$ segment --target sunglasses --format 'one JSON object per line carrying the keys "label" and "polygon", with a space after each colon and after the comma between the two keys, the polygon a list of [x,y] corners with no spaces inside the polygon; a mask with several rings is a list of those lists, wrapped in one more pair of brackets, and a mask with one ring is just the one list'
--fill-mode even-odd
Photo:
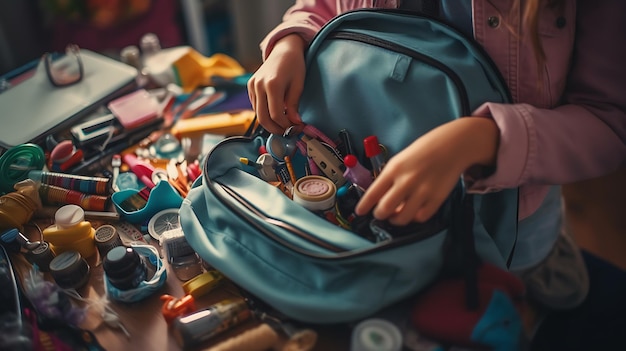
{"label": "sunglasses", "polygon": [[83,63],[80,54],[80,50],[78,46],[74,44],[69,44],[66,48],[65,55],[57,56],[47,53],[43,55],[41,60],[43,61],[49,81],[56,87],[62,87],[71,85],[79,82],[82,80],[84,72]]}

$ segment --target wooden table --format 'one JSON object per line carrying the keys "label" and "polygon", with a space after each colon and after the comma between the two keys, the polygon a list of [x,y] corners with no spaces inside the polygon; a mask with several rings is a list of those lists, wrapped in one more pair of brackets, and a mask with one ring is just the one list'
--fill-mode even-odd
{"label": "wooden table", "polygon": [[[100,315],[92,308],[88,308],[87,316],[80,326],[84,329],[92,331],[102,346],[107,350],[116,351],[129,350],[174,351],[183,349],[177,342],[161,313],[163,303],[160,299],[161,295],[166,294],[179,298],[185,295],[182,286],[184,282],[178,279],[169,264],[165,263],[167,271],[167,280],[165,286],[156,294],[144,300],[134,303],[124,303],[110,300],[109,305],[117,314],[131,337],[127,337],[121,329],[111,327],[104,323]],[[350,329],[346,326],[340,327],[329,326],[313,328],[318,334],[318,341],[314,350],[349,350]],[[91,268],[89,282],[77,291],[83,298],[95,301],[104,297],[103,268],[99,261],[99,253],[86,259]],[[195,304],[198,309],[204,308],[228,298],[241,297],[238,288],[225,280],[212,291],[196,300]],[[259,325],[258,320],[251,319],[193,348],[188,348],[184,350],[207,350],[227,339]],[[31,266],[22,255],[12,255],[12,261],[22,281]],[[24,233],[32,240],[38,240],[38,233],[34,227],[27,226]],[[42,229],[52,224],[52,220],[39,220],[38,224]],[[150,244],[160,250],[158,243],[153,239]],[[96,227],[105,223],[92,221],[92,226]],[[53,280],[49,273],[45,273],[46,279]]]}

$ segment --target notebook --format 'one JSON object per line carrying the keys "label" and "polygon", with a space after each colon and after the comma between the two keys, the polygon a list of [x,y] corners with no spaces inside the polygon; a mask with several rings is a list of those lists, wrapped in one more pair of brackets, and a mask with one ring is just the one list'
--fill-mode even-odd
{"label": "notebook", "polygon": [[81,48],[80,53],[84,68],[84,77],[79,83],[70,86],[58,88],[53,86],[48,80],[45,70],[35,67],[32,76],[28,77],[9,89],[0,93],[0,146],[7,149],[17,145],[29,142],[39,142],[47,135],[69,128],[73,123],[86,116],[100,106],[113,98],[132,91],[136,86],[137,70],[133,67],[98,53]]}

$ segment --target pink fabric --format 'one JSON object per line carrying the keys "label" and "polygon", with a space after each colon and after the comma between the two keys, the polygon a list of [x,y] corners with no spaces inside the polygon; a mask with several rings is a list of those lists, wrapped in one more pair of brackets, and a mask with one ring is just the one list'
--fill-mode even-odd
{"label": "pink fabric", "polygon": [[[501,134],[496,173],[481,179],[467,179],[471,191],[481,193],[520,186],[520,219],[527,217],[537,209],[547,192],[547,185],[568,183],[599,176],[613,171],[626,164],[626,68],[626,44],[623,39],[626,23],[621,17],[626,11],[626,1],[598,0],[566,0],[563,11],[545,10],[540,19],[540,37],[546,56],[542,79],[539,79],[535,53],[525,39],[512,34],[508,26],[520,27],[520,8],[510,10],[513,0],[473,0],[473,20],[475,37],[490,55],[502,73],[510,88],[515,104],[486,103],[476,111],[475,115],[491,117],[498,124]],[[309,42],[323,24],[339,13],[362,7],[397,7],[396,1],[354,0],[299,0],[286,12],[283,22],[267,35],[261,44],[263,58],[267,57],[277,40],[291,33],[298,33]],[[493,27],[489,26],[491,16],[499,17],[500,25]]]}
{"label": "pink fabric", "polygon": [[51,51],[63,51],[67,43],[75,43],[80,47],[94,51],[101,52],[113,50],[118,51],[129,45],[139,46],[141,37],[147,33],[155,33],[159,38],[163,48],[181,45],[182,41],[180,30],[176,22],[177,1],[171,0],[153,0],[151,8],[145,13],[132,20],[110,28],[100,29],[83,22],[70,22],[57,20],[54,25]]}

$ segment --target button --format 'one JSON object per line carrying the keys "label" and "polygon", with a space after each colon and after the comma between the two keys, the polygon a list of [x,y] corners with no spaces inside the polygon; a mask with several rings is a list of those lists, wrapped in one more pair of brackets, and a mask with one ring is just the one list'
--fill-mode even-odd
{"label": "button", "polygon": [[566,21],[565,17],[561,16],[557,18],[556,23],[557,28],[561,28],[565,27],[567,21]]}
{"label": "button", "polygon": [[490,16],[488,19],[488,25],[493,28],[495,28],[499,26],[500,21],[498,16]]}

